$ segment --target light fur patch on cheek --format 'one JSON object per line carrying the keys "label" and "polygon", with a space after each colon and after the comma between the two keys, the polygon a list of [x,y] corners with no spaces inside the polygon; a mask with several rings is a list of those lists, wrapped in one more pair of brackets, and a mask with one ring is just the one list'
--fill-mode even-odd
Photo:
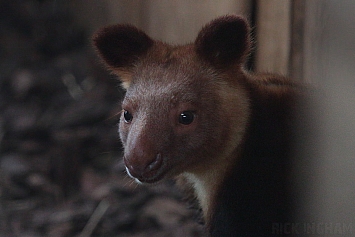
{"label": "light fur patch on cheek", "polygon": [[225,112],[225,114],[229,114],[230,128],[232,128],[229,134],[233,135],[229,138],[229,144],[226,146],[230,148],[225,152],[227,153],[231,152],[229,150],[234,150],[235,146],[239,144],[243,137],[246,129],[250,114],[250,108],[248,96],[246,91],[242,88],[240,86],[236,87],[231,86],[227,84],[222,83],[220,86],[219,91],[220,98],[222,99],[223,109]]}

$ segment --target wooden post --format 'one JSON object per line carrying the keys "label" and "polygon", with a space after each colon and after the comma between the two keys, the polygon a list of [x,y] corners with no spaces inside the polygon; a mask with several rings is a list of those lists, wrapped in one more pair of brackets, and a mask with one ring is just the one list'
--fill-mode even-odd
{"label": "wooden post", "polygon": [[256,58],[255,65],[256,71],[279,73],[286,75],[288,74],[289,64],[291,21],[291,0],[260,0],[257,1],[256,24]]}
{"label": "wooden post", "polygon": [[305,52],[304,52],[305,18],[305,4],[306,6],[305,0],[292,0],[291,24],[291,42],[290,52],[289,75],[293,80],[298,81],[304,81],[304,56]]}

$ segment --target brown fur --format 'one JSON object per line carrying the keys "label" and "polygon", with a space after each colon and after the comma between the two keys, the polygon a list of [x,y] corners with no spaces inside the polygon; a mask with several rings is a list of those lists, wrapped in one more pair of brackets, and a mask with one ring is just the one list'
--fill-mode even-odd
{"label": "brown fur", "polygon": [[[125,121],[125,113],[122,114],[120,125],[120,136],[124,146],[124,159],[128,173],[140,183],[154,183],[164,178],[179,175],[187,180],[193,187],[202,208],[207,226],[212,236],[230,236],[236,234],[262,236],[270,235],[271,222],[287,216],[288,195],[287,190],[287,179],[282,180],[287,169],[287,158],[290,150],[289,127],[292,120],[292,110],[297,93],[296,86],[283,77],[272,75],[253,75],[245,71],[243,67],[251,47],[250,28],[245,19],[232,15],[218,18],[205,26],[198,35],[194,43],[181,46],[172,46],[149,38],[146,34],[132,26],[120,25],[106,27],[97,32],[94,37],[94,44],[104,61],[120,78],[127,90],[122,106],[130,121]],[[195,116],[193,121],[187,125],[179,123],[179,115],[186,111],[191,111]],[[260,198],[261,208],[256,207],[258,198]],[[249,205],[250,211],[242,209]],[[270,189],[259,188],[260,184]],[[252,223],[243,223],[248,220]]]}

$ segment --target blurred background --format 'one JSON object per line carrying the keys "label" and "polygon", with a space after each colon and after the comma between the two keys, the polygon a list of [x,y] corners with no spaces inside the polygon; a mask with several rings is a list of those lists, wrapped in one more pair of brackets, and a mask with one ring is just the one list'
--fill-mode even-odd
{"label": "blurred background", "polygon": [[[219,0],[176,1],[160,0],[11,0],[0,0],[0,236],[165,236],[204,236],[198,210],[193,203],[186,204],[181,194],[170,180],[153,187],[139,186],[126,177],[121,159],[121,146],[117,132],[121,98],[124,93],[118,85],[116,78],[107,72],[96,56],[91,45],[91,34],[101,26],[119,23],[131,23],[142,29],[154,38],[175,44],[187,43],[193,41],[201,27],[213,18],[230,13],[241,14],[248,18],[253,27],[254,48],[247,66],[252,71],[266,71],[288,75],[297,81],[309,83],[320,89],[321,93],[314,99],[314,106],[307,118],[311,132],[302,134],[300,143],[295,145],[298,150],[294,171],[295,181],[294,191],[298,197],[297,207],[298,221],[302,223],[321,223],[344,224],[342,236],[352,236],[355,231],[355,187],[355,124],[355,30],[353,26],[355,3],[351,0],[336,1],[326,0]],[[297,233],[301,236],[312,234],[327,236],[324,229],[322,233]]]}

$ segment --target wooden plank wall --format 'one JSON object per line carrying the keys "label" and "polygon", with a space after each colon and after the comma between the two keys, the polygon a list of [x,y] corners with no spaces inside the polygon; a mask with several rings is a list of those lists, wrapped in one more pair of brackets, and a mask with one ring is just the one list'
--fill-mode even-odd
{"label": "wooden plank wall", "polygon": [[306,139],[306,146],[299,150],[300,154],[298,168],[301,206],[297,222],[311,225],[317,225],[320,229],[299,233],[303,236],[315,235],[324,236],[354,236],[355,232],[355,148],[355,57],[355,30],[354,26],[355,18],[355,1],[351,0],[336,1],[330,0],[314,0],[305,2],[304,32],[303,75],[308,81],[316,85],[318,89],[317,99],[314,108],[310,111],[309,118],[315,125]]}
{"label": "wooden plank wall", "polygon": [[193,41],[201,27],[213,18],[230,13],[241,14],[250,19],[253,15],[252,10],[255,10],[254,14],[256,15],[254,36],[255,42],[255,65],[254,69],[257,71],[265,71],[289,75],[291,46],[291,0],[221,0],[217,1],[211,0],[182,0],[178,1],[160,0],[75,0],[75,5],[78,10],[78,18],[93,31],[103,25],[121,23],[128,23],[133,24],[144,30],[152,37],[175,44],[189,42]]}
{"label": "wooden plank wall", "polygon": [[100,26],[107,24],[126,23],[133,24],[147,32],[152,37],[175,44],[180,43],[185,43],[193,40],[202,26],[215,17],[229,13],[240,14],[250,16],[251,1],[247,0],[219,0],[218,2],[213,0],[182,0],[178,1],[158,0],[122,0],[118,1],[112,0],[92,0],[88,1],[82,0],[76,0],[80,11],[80,18],[84,21],[89,22],[92,30],[96,29]]}

